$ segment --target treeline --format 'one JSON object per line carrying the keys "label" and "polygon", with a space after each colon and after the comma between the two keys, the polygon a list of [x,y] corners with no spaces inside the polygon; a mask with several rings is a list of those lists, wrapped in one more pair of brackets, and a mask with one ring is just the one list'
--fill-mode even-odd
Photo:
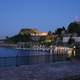
{"label": "treeline", "polygon": [[71,34],[75,33],[80,34],[80,22],[78,22],[74,21],[76,22],[71,22],[68,26],[66,30],[64,26],[62,28],[58,28],[55,32],[55,34],[62,34],[64,30],[65,33],[73,33]]}
{"label": "treeline", "polygon": [[[80,22],[72,22],[68,25],[67,30],[64,26],[60,28],[58,28],[54,31],[56,32],[48,31],[48,36],[46,37],[41,37],[38,41],[38,42],[43,43],[50,42],[48,43],[53,42],[57,40],[57,38],[62,39],[64,35],[64,34],[68,34],[71,33],[72,34],[77,33],[79,36],[80,32]],[[30,33],[22,34],[21,35],[20,33],[16,35],[11,37],[6,37],[6,38],[5,42],[8,43],[13,43],[22,42],[26,42],[35,41],[31,39],[31,37]],[[59,37],[54,37],[54,38],[53,40],[53,35],[57,35]]]}

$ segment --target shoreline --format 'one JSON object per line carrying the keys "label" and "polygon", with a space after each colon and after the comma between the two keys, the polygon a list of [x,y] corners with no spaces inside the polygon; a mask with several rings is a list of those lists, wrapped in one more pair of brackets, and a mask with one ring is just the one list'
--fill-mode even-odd
{"label": "shoreline", "polygon": [[16,48],[17,46],[17,44],[12,44],[6,43],[2,43],[1,45],[0,43],[0,47],[5,47]]}

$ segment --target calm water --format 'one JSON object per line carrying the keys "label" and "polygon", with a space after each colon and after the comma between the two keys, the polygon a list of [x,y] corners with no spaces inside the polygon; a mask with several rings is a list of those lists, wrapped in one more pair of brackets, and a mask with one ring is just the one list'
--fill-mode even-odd
{"label": "calm water", "polygon": [[25,65],[33,64],[44,63],[48,63],[63,60],[61,61],[66,60],[66,59],[65,55],[64,57],[61,55],[55,55],[51,54],[48,52],[39,51],[25,50],[20,50],[9,48],[0,48],[0,67],[14,66]]}

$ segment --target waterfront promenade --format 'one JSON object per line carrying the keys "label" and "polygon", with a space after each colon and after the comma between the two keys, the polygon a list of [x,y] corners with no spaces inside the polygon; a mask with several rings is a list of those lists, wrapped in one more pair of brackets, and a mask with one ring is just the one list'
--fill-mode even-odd
{"label": "waterfront promenade", "polygon": [[24,65],[17,67],[4,68],[6,69],[3,68],[0,68],[0,80],[80,80],[80,62],[75,60],[73,61],[74,60],[70,61],[59,62],[51,63],[44,64],[30,65]]}

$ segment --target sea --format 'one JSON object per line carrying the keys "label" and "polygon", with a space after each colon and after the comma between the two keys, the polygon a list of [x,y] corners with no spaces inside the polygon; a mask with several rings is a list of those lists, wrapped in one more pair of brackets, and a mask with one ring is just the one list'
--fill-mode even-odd
{"label": "sea", "polygon": [[62,56],[64,55],[51,53],[47,51],[42,51],[38,50],[40,51],[36,50],[29,50],[31,49],[27,50],[29,49],[25,50],[21,49],[11,48],[0,47],[0,67],[9,67],[14,66],[29,65],[36,64],[40,64],[44,63],[42,64],[47,63],[53,63],[57,61],[64,61],[69,59],[65,56],[67,55]]}

